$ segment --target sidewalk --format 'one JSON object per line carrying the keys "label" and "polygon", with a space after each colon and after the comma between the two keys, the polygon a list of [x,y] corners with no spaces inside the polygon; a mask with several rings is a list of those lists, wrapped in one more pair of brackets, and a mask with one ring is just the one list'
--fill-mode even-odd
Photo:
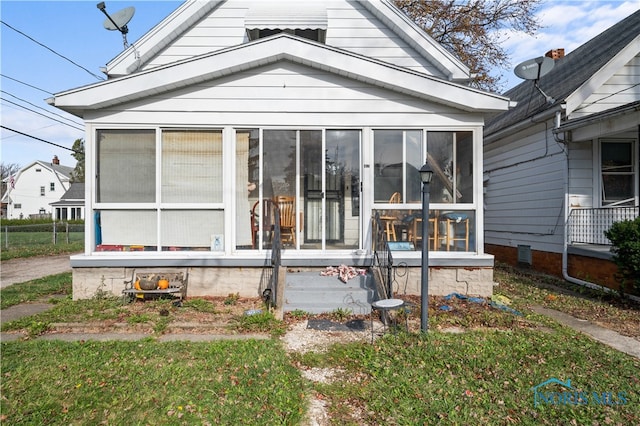
{"label": "sidewalk", "polygon": [[599,326],[584,320],[579,319],[562,312],[535,305],[532,309],[536,313],[550,317],[558,322],[575,330],[591,337],[596,340],[617,350],[640,359],[640,341],[632,338],[621,335],[616,332]]}
{"label": "sidewalk", "polygon": [[[621,335],[614,331],[599,326],[558,311],[534,305],[533,311],[539,314],[547,316],[566,326],[567,326],[617,350],[640,359],[640,341]],[[112,340],[125,340],[129,341],[155,337],[152,333],[55,333],[42,335],[36,339],[49,340],[80,341],[87,340],[107,341]],[[184,332],[161,335],[156,338],[159,342],[182,340],[198,342],[213,341],[229,339],[265,339],[269,336],[256,334],[246,335],[228,335]],[[0,323],[15,320],[23,317],[37,314],[53,307],[51,304],[40,302],[17,305],[0,312]],[[0,333],[0,341],[4,342],[22,339],[25,335],[10,333]]]}

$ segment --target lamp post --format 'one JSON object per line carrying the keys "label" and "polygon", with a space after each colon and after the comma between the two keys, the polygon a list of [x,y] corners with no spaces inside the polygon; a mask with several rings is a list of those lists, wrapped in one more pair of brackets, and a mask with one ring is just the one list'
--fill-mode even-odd
{"label": "lamp post", "polygon": [[429,263],[429,234],[428,230],[429,222],[429,211],[430,183],[434,172],[426,161],[420,170],[420,174],[422,185],[422,247],[421,280],[421,332],[427,332],[428,328],[428,285]]}

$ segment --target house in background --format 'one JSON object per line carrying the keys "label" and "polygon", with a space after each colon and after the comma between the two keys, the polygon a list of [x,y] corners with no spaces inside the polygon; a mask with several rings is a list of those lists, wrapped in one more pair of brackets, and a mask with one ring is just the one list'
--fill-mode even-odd
{"label": "house in background", "polygon": [[41,161],[36,161],[20,169],[13,179],[13,183],[7,186],[7,190],[3,197],[2,202],[7,204],[7,219],[52,218],[52,211],[50,204],[59,200],[70,186],[70,179],[73,167],[61,165],[56,155],[51,162]]}
{"label": "house in background", "polygon": [[547,56],[556,58],[552,70],[539,79],[537,91],[533,81],[526,81],[504,94],[519,103],[517,107],[494,118],[487,123],[484,140],[485,222],[485,249],[500,261],[527,264],[536,269],[585,285],[595,284],[617,289],[616,268],[611,260],[610,245],[604,234],[614,221],[638,218],[640,177],[639,166],[640,106],[640,10],[565,56],[562,49],[550,50]]}
{"label": "house in background", "polygon": [[63,194],[60,200],[52,203],[51,204],[53,211],[53,219],[56,221],[79,220],[84,219],[84,196],[85,184],[80,182],[70,183],[69,189]]}
{"label": "house in background", "polygon": [[361,2],[351,0],[263,2],[232,0],[201,2],[189,0],[106,66],[107,81],[55,94],[50,103],[85,120],[86,177],[86,214],[85,253],[72,257],[74,298],[91,297],[99,287],[119,294],[134,270],[166,271],[175,268],[189,269],[189,296],[239,294],[252,297],[259,295],[260,278],[270,251],[270,204],[281,203],[285,247],[281,257],[290,281],[298,270],[317,271],[336,265],[369,266],[372,261],[372,214],[382,212],[388,238],[409,250],[393,252],[396,263],[405,262],[408,267],[401,292],[417,294],[420,288],[421,242],[421,184],[418,172],[427,158],[436,172],[432,186],[430,224],[439,237],[430,239],[430,289],[433,294],[456,292],[489,296],[493,287],[493,256],[483,253],[482,133],[485,117],[509,109],[508,98],[470,88],[471,72],[387,0]]}

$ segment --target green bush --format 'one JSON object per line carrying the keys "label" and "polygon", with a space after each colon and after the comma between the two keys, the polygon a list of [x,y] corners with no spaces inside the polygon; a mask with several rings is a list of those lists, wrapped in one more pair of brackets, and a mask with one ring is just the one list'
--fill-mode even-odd
{"label": "green bush", "polygon": [[621,291],[632,291],[640,295],[640,216],[633,220],[629,220],[614,223],[608,231],[605,231],[605,236],[611,241],[612,245],[613,260],[617,266],[622,279],[621,286]]}

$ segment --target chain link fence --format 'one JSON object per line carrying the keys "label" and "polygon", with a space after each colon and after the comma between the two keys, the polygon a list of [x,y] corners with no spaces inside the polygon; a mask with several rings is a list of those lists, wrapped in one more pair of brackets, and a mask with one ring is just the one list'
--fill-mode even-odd
{"label": "chain link fence", "polygon": [[1,244],[3,250],[49,245],[63,245],[84,242],[84,224],[80,223],[76,224],[70,224],[66,222],[55,222],[57,223],[22,225],[4,225],[0,226]]}

